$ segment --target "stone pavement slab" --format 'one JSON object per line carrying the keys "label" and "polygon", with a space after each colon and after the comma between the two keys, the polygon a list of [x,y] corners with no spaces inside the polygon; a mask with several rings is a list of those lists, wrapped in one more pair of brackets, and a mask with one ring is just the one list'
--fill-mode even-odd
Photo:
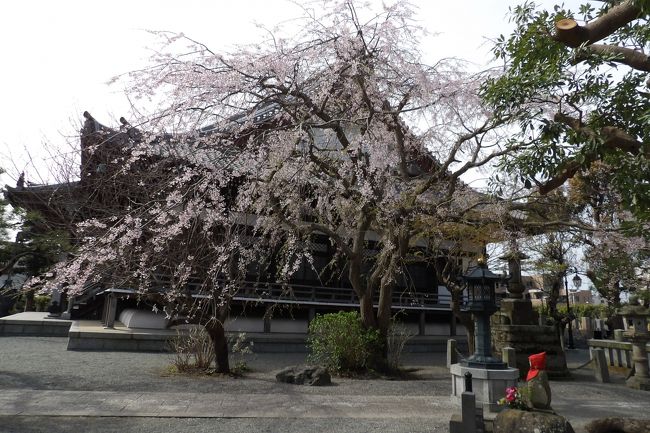
{"label": "stone pavement slab", "polygon": [[347,395],[287,394],[163,393],[83,391],[68,391],[8,389],[0,393],[0,416],[90,416],[113,417],[179,417],[202,418],[313,418],[394,419],[414,417],[433,418],[447,417],[456,409],[449,397],[419,396],[389,396]]}

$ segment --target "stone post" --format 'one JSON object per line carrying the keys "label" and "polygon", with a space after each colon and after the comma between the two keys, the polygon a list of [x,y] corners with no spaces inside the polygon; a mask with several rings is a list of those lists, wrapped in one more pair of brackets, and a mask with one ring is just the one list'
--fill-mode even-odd
{"label": "stone post", "polygon": [[448,339],[447,342],[447,363],[446,361],[447,368],[450,368],[452,364],[454,364],[458,363],[457,341],[454,339]]}
{"label": "stone post", "polygon": [[61,318],[67,320],[71,319],[71,314],[74,304],[74,297],[70,295],[68,295],[67,300],[67,307],[66,312],[62,313]]}
{"label": "stone post", "polygon": [[449,433],[477,433],[479,430],[477,423],[478,424],[479,419],[481,424],[481,431],[483,431],[482,426],[482,418],[477,419],[477,415],[483,412],[477,412],[476,405],[476,396],[472,390],[472,377],[471,373],[467,372],[464,377],[465,387],[464,385],[465,390],[461,395],[461,414],[460,418],[455,414],[451,417],[449,428]]}
{"label": "stone post", "polygon": [[508,365],[508,367],[514,368],[517,368],[516,353],[515,349],[511,347],[504,347],[502,350],[502,361]]}
{"label": "stone post", "polygon": [[650,378],[646,348],[647,339],[637,339],[633,338],[632,341],[633,345],[632,356],[632,360],[634,363],[635,374],[626,381],[626,384],[630,387],[643,390],[650,391]]}
{"label": "stone post", "polygon": [[594,373],[597,381],[603,383],[609,383],[610,381],[608,366],[605,354],[602,348],[594,348],[590,350],[591,357],[593,364]]}
{"label": "stone post", "polygon": [[614,340],[618,342],[620,342],[624,341],[623,336],[624,330],[620,329],[615,329],[614,332]]}
{"label": "stone post", "polygon": [[465,375],[465,385],[466,391],[461,394],[461,408],[462,418],[463,432],[468,433],[477,433],[476,417],[477,413],[476,408],[476,398],[472,388],[472,375],[468,371]]}

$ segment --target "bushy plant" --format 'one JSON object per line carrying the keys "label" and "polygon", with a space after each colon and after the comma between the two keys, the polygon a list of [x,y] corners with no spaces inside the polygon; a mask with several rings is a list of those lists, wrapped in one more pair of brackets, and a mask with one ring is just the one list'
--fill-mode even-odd
{"label": "bushy plant", "polygon": [[309,326],[308,344],[311,352],[310,361],[325,365],[331,371],[339,373],[359,372],[372,368],[375,359],[380,351],[380,340],[378,330],[364,328],[358,311],[341,312],[316,316]]}
{"label": "bushy plant", "polygon": [[40,312],[47,311],[48,306],[51,300],[51,297],[46,295],[38,295],[34,297],[34,301],[36,310]]}
{"label": "bushy plant", "polygon": [[253,354],[253,350],[254,342],[248,339],[246,333],[240,331],[240,333],[229,335],[228,340],[230,351],[230,357],[231,371],[235,374],[240,374],[249,370],[249,368],[245,358]]}
{"label": "bushy plant", "polygon": [[188,332],[180,333],[174,338],[170,342],[172,353],[172,365],[178,372],[182,372],[202,370],[208,370],[211,366],[215,359],[214,347],[210,338],[206,331],[201,327],[191,327]]}
{"label": "bushy plant", "polygon": [[402,353],[406,344],[415,334],[409,330],[406,326],[393,320],[389,329],[386,341],[387,349],[387,357],[388,367],[393,370],[397,369],[399,367]]}
{"label": "bushy plant", "polygon": [[[615,314],[615,308],[611,306],[603,304],[593,305],[595,304],[571,304],[571,310],[574,317],[582,317],[599,318],[604,319]],[[543,307],[536,307],[537,312],[540,314],[548,317],[549,313],[548,306],[544,305]],[[567,310],[566,305],[558,305],[557,308],[558,313],[562,316],[567,316]]]}

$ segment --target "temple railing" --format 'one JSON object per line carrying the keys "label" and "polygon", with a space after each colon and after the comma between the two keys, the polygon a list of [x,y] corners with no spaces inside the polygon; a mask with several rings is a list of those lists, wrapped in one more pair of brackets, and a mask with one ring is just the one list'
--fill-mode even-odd
{"label": "temple railing", "polygon": [[[268,303],[277,303],[311,305],[348,306],[359,306],[359,301],[354,291],[350,288],[317,286],[297,284],[259,283],[247,282],[236,294],[232,299],[238,301]],[[392,297],[392,309],[426,310],[450,310],[451,296],[447,294],[428,293],[409,290],[405,291],[395,290]],[[373,300],[374,306],[378,304],[378,293]]]}
{"label": "temple railing", "polygon": [[[239,287],[235,292],[232,300],[238,302],[289,304],[295,304],[311,306],[359,307],[359,300],[353,289],[346,287],[330,287],[306,284],[246,281],[238,283]],[[450,311],[451,295],[434,293],[398,288],[393,290],[391,308],[398,310],[427,310]],[[199,298],[210,296],[199,282],[193,282],[186,285],[188,295]],[[140,293],[136,288],[110,288],[105,290],[104,294],[117,292],[118,296]],[[169,290],[167,282],[161,279],[156,289],[147,291],[150,295],[156,293],[160,294]],[[380,299],[377,292],[373,299],[374,307],[378,305]],[[227,285],[227,281],[223,280],[217,283]]]}

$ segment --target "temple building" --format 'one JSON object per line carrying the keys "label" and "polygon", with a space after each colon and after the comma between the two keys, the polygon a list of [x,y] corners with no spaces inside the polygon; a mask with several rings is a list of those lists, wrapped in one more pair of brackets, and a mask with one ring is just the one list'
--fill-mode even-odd
{"label": "temple building", "polygon": [[[86,112],[80,139],[81,156],[78,180],[61,184],[41,185],[26,184],[22,178],[15,187],[6,187],[5,197],[12,206],[38,212],[46,222],[49,229],[66,230],[73,236],[75,225],[81,221],[107,213],[114,207],[127,204],[114,202],[113,189],[127,188],[128,180],[116,175],[112,163],[116,151],[141,137],[141,132],[131,126],[122,118],[122,128],[114,129],[102,125]],[[321,281],[317,271],[330,262],[334,254],[333,247],[324,234],[313,238],[313,267],[304,263],[289,282],[290,290],[270,278],[254,276],[231,299],[230,318],[226,325],[227,330],[254,333],[306,333],[309,320],[317,314],[359,308],[359,302],[345,275]],[[450,307],[451,295],[447,289],[436,277],[435,262],[411,260],[393,291],[392,307],[394,315],[416,335],[445,337],[465,332],[457,327],[457,321]],[[151,303],[142,300],[137,287],[115,286],[110,280],[87,286],[84,294],[67,300],[67,309],[63,316],[73,319],[100,320],[106,325],[112,326],[119,320],[126,326],[141,327],[145,326],[164,327],[164,321],[151,320]],[[468,243],[462,245],[462,254],[454,258],[465,270],[472,259],[482,251],[482,246]],[[163,274],[160,287],[151,289],[152,299],[165,288]],[[373,249],[373,236],[371,232],[366,236],[367,248]],[[435,260],[443,262],[452,258],[441,256]],[[416,248],[427,250],[426,242]],[[201,133],[210,134],[210,128],[204,128]]]}

